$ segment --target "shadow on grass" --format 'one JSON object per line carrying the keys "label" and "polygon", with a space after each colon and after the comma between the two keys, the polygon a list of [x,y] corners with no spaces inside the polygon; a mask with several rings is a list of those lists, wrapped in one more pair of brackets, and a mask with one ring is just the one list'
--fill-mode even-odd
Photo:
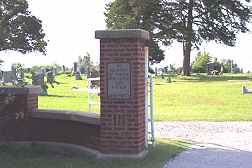
{"label": "shadow on grass", "polygon": [[163,83],[155,83],[155,85],[166,85]]}
{"label": "shadow on grass", "polygon": [[72,96],[58,95],[48,95],[46,96],[42,96],[45,97],[49,97],[62,98],[76,98],[76,96]]}
{"label": "shadow on grass", "polygon": [[20,145],[0,145],[0,162],[2,167],[9,168],[14,167],[25,168],[29,167],[44,168],[81,168],[85,167],[90,168],[149,168],[162,168],[168,160],[174,157],[181,152],[189,148],[189,144],[179,141],[159,140],[155,148],[151,149],[146,157],[142,159],[136,160],[115,160],[117,159],[109,160],[98,160],[91,156],[85,155],[75,154],[67,151],[61,152],[50,151],[48,147],[41,145],[30,145],[26,146]]}

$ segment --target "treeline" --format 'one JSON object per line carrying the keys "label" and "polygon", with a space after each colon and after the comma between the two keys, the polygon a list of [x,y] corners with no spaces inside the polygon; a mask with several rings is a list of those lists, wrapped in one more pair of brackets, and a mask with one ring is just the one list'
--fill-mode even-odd
{"label": "treeline", "polygon": [[30,68],[25,68],[26,72],[29,73],[35,73],[39,72],[44,69],[47,70],[53,70],[53,71],[55,75],[66,72],[71,72],[71,69],[66,67],[63,64],[62,66],[58,64],[54,64],[50,65],[35,65]]}
{"label": "treeline", "polygon": [[[77,71],[88,76],[92,73],[94,72],[99,73],[99,68],[100,70],[99,64],[93,64],[95,63],[91,61],[91,57],[89,53],[88,52],[83,56],[79,56],[77,61],[75,62],[74,61],[71,67],[66,67],[65,65],[55,64],[57,63],[46,65],[35,65],[29,68],[25,67],[25,65],[20,63],[13,63],[11,66],[11,70],[15,69],[15,67],[20,66],[22,67],[25,73],[36,73],[40,72],[44,70],[53,70],[54,74],[69,73],[74,73],[74,65],[76,62],[77,67]],[[3,60],[0,60],[0,71],[1,69],[1,65],[5,63],[4,62]]]}
{"label": "treeline", "polygon": [[239,67],[237,63],[233,62],[235,61],[231,59],[225,59],[219,60],[215,57],[211,57],[209,53],[207,52],[199,52],[197,55],[195,60],[192,64],[192,72],[195,73],[208,73],[209,71],[216,70],[220,72],[227,73],[243,73],[243,69]]}
{"label": "treeline", "polygon": [[[194,61],[191,64],[191,72],[194,73],[205,73],[209,74],[209,72],[214,71],[216,71],[224,73],[243,73],[243,68],[239,67],[237,63],[235,63],[235,61],[231,59],[224,59],[218,60],[218,58],[214,57],[212,57],[209,53],[204,51],[205,52],[198,52],[196,57]],[[182,72],[182,67],[176,67],[175,65],[169,64],[169,65],[162,68],[149,68],[149,72],[157,75],[160,74],[176,74],[180,75]]]}

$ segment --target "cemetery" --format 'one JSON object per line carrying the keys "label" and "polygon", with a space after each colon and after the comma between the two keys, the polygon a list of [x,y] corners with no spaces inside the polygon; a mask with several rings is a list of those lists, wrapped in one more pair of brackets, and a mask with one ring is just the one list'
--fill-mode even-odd
{"label": "cemetery", "polygon": [[[251,94],[242,95],[242,86],[245,85],[248,89],[252,88],[251,82],[252,74],[225,74],[222,76],[191,75],[191,77],[171,76],[171,83],[167,81],[168,76],[164,75],[164,79],[160,76],[154,77],[154,119],[157,121],[169,121],[173,120],[188,121],[196,120],[205,121],[238,121],[251,120],[250,110],[252,106],[249,102],[252,101]],[[88,84],[88,80],[77,81],[72,77],[66,77],[68,76],[63,74],[55,77],[61,84],[54,88],[48,88],[48,91],[52,96],[39,96],[39,109],[56,109],[82,111],[89,112],[88,103],[88,94],[86,90]],[[96,113],[100,113],[99,105],[92,105],[92,111]],[[93,94],[93,99],[96,103],[100,100],[98,94]],[[81,89],[72,89],[73,86],[77,86]],[[193,99],[188,100],[188,97],[192,97]],[[217,114],[224,114],[222,115],[215,115]],[[184,93],[182,95],[178,93]]]}
{"label": "cemetery", "polygon": [[[190,145],[171,141],[165,142],[166,148],[163,155],[160,148],[160,140],[155,140],[154,134],[147,139],[145,129],[154,131],[153,123],[145,127],[146,102],[144,96],[146,92],[144,85],[146,72],[144,55],[147,51],[143,44],[138,58],[134,60],[125,58],[123,53],[122,64],[116,55],[114,64],[113,57],[101,59],[101,78],[86,78],[81,79],[77,69],[70,77],[66,74],[54,75],[53,70],[46,69],[33,73],[30,81],[34,86],[22,86],[25,81],[22,73],[7,72],[7,79],[3,74],[1,79],[3,86],[0,90],[0,96],[2,111],[0,118],[1,123],[0,127],[1,133],[0,138],[1,142],[13,143],[15,148],[15,143],[45,145],[46,150],[56,154],[61,150],[72,151],[74,155],[80,152],[88,153],[98,158],[125,158],[130,159],[135,158],[153,158],[155,154],[160,157],[151,164],[144,160],[134,161],[138,164],[158,165],[163,163],[171,150],[175,154],[187,149]],[[154,83],[150,82],[154,89],[153,95],[149,97],[150,101],[154,101],[152,109],[156,121],[178,120],[185,121],[207,120],[212,121],[234,121],[251,120],[250,110],[251,106],[247,101],[252,99],[250,94],[245,96],[238,89],[245,83],[251,87],[252,76],[248,74],[228,74],[221,76],[214,76],[194,75],[190,77],[168,76],[163,74],[154,78]],[[104,46],[101,50],[106,55],[114,55],[105,47],[118,47],[126,44],[114,45],[110,43],[118,38],[106,41],[102,38],[118,36],[118,32],[97,31],[96,37],[100,39]],[[148,39],[147,32],[140,30],[123,30],[120,39],[127,36],[126,41],[120,40],[121,43],[131,43],[130,47],[134,47],[130,34],[140,33],[138,39]],[[118,161],[114,163],[127,167],[128,163],[124,161]],[[134,55],[135,50],[129,49],[130,55]],[[101,103],[95,105],[90,102],[94,100]],[[193,97],[192,101],[188,100],[188,96]],[[96,93],[92,99],[90,93]],[[135,72],[130,73],[135,65]],[[185,94],[177,95],[180,91]],[[216,115],[219,111],[223,115]],[[157,147],[151,148],[154,143]],[[132,61],[138,61],[137,65]],[[202,99],[194,99],[198,96]],[[92,163],[97,161],[91,159]],[[22,150],[29,150],[29,147]],[[129,113],[134,110],[134,114]],[[236,102],[231,100],[235,98]],[[166,78],[170,79],[169,83]],[[171,146],[166,144],[174,144]]]}
{"label": "cemetery", "polygon": [[[76,79],[76,75],[70,76],[63,74],[51,77],[51,82],[55,81],[60,84],[53,88],[48,82],[46,70],[42,70],[33,75],[30,82],[34,85],[32,88],[5,88],[13,82],[7,82],[4,89],[1,87],[1,100],[6,98],[2,95],[12,95],[8,100],[9,103],[18,103],[14,105],[4,106],[8,114],[2,113],[1,120],[2,132],[1,141],[8,142],[35,142],[41,145],[45,145],[52,149],[56,148],[57,153],[59,149],[70,151],[84,151],[101,158],[106,156],[99,153],[99,138],[101,135],[101,110],[99,105],[92,105],[92,108],[89,107],[88,93],[86,89],[82,90],[80,89],[89,87],[93,89],[98,88],[103,84],[86,80],[84,76],[82,80]],[[245,83],[250,88],[252,76],[249,74],[226,74],[222,76],[205,76],[193,75],[189,78],[163,75],[154,78],[154,117],[156,121],[179,120],[189,121],[194,120],[227,121],[239,121],[251,119],[250,111],[251,105],[246,101],[252,99],[250,93],[244,97],[240,91],[241,86]],[[168,142],[175,144],[172,146],[167,146],[165,156],[169,155],[168,151],[172,149],[175,154],[187,148],[186,144],[179,145],[175,142]],[[145,157],[152,157],[155,153],[165,160],[164,156],[160,154],[160,140],[157,140],[157,146],[153,149],[148,149],[152,152]],[[118,64],[115,66],[109,67],[110,77],[112,80],[115,75],[110,73],[120,72],[117,68]],[[120,64],[119,68],[128,71],[127,64]],[[127,91],[120,93],[127,97],[130,88],[124,87]],[[127,162],[122,161],[118,161],[119,165],[129,166]],[[201,97],[201,99],[195,99],[188,101],[187,96],[194,97]],[[93,99],[97,102],[100,102],[100,97],[96,94]],[[118,122],[125,122],[124,117],[118,116]],[[125,80],[125,84],[129,78],[129,74],[125,74],[126,76],[121,80]],[[118,155],[118,152],[115,156],[128,157],[130,155]],[[121,97],[116,90],[115,98]],[[90,78],[90,80],[99,81],[99,78]],[[78,86],[76,91],[73,91],[73,86]],[[185,96],[176,94],[179,92],[183,92]],[[216,115],[216,112],[220,112],[224,115]],[[167,82],[166,78],[170,78],[171,82]],[[236,104],[231,100],[237,99]],[[132,155],[135,157],[141,157],[138,155]],[[163,161],[157,160],[158,164]],[[110,92],[115,88],[110,88]],[[227,105],[222,105],[223,101]],[[13,107],[19,107],[23,107],[16,109]],[[114,156],[109,153],[109,157]],[[85,134],[79,133],[84,131]],[[144,160],[141,164],[145,164]],[[29,150],[25,148],[22,150]],[[226,89],[228,85],[229,89]],[[202,105],[202,108],[198,105]]]}
{"label": "cemetery", "polygon": [[[26,142],[48,144],[53,143],[64,146],[79,149],[90,152],[99,158],[119,158],[143,158],[147,153],[148,148],[147,134],[145,129],[146,119],[146,112],[145,83],[146,78],[145,74],[146,56],[147,53],[146,42],[149,38],[148,32],[141,30],[122,30],[118,31],[96,31],[96,38],[101,39],[101,45],[105,47],[101,49],[101,69],[100,90],[101,114],[68,111],[52,110],[51,109],[45,110],[38,109],[38,95],[46,96],[48,94],[46,84],[43,77],[47,75],[47,83],[52,85],[55,81],[51,70],[47,71],[42,70],[42,73],[33,74],[32,81],[34,86],[13,88],[7,87],[0,90],[3,105],[3,110],[9,114],[3,113],[1,119],[4,121],[0,128],[2,131],[1,141],[12,142]],[[124,54],[129,54],[129,58],[116,56],[111,57],[116,50]],[[128,50],[124,50],[119,46],[127,46]],[[75,72],[76,81],[80,79],[76,77],[77,73]],[[110,47],[111,51],[107,52]]]}
{"label": "cemetery", "polygon": [[[63,19],[64,27],[59,19],[49,24],[32,15],[28,7],[28,0],[7,0],[0,3],[0,51],[6,51],[0,59],[0,167],[11,168],[17,167],[24,168],[79,168],[83,167],[94,168],[170,168],[223,167],[227,165],[244,168],[251,164],[252,148],[251,124],[252,118],[252,73],[238,66],[239,60],[230,56],[222,59],[216,54],[212,55],[206,51],[205,42],[214,41],[234,48],[239,34],[249,32],[252,11],[249,0],[244,3],[233,0],[229,2],[183,1],[126,1],[116,0],[109,2],[102,1],[104,10],[103,16],[106,23],[101,30],[93,30],[103,26],[91,21],[83,27],[76,25],[86,22],[84,13],[72,14],[72,3],[66,4],[69,17],[57,11]],[[28,62],[17,62],[13,59],[9,70],[5,69],[11,62],[7,56],[17,53],[43,56],[48,55],[56,57],[42,60],[53,63],[46,65],[37,60],[37,64],[27,68]],[[180,44],[183,60],[179,66],[167,62],[168,56],[175,55],[168,49],[175,42]],[[88,29],[89,25],[96,25],[92,28],[93,38],[97,43],[95,50],[99,60],[94,61],[93,48]],[[84,55],[78,56],[78,48],[92,51],[92,55],[88,52]],[[54,33],[45,33],[50,26],[55,28]],[[59,41],[50,38],[60,34]],[[47,13],[54,16],[55,8],[51,14],[49,7]],[[56,58],[63,59],[59,65]],[[90,15],[99,20],[90,10]],[[65,26],[68,19],[68,25],[76,29]],[[74,11],[88,11],[83,9]],[[97,10],[101,7],[96,4]],[[161,67],[162,63],[167,64]]]}

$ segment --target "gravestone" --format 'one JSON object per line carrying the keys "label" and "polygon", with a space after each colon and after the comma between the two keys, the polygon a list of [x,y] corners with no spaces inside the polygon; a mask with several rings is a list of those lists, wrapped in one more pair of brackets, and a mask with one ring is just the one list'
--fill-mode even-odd
{"label": "gravestone", "polygon": [[80,70],[79,72],[78,63],[76,62],[74,62],[74,70],[75,80],[82,80]]}
{"label": "gravestone", "polygon": [[64,64],[62,67],[63,74],[64,73],[66,72],[66,68]]}
{"label": "gravestone", "polygon": [[17,79],[16,75],[14,71],[4,71],[3,74],[3,78],[2,76],[3,80],[3,84],[11,83],[11,84],[15,85],[15,84],[17,80]]}
{"label": "gravestone", "polygon": [[81,75],[81,73],[77,71],[75,74],[75,80],[82,80]]}
{"label": "gravestone", "polygon": [[12,66],[12,70],[10,71],[1,71],[0,76],[0,83],[3,85],[10,84],[10,83],[14,86],[22,87],[26,85],[27,83],[25,82],[24,75],[24,70],[22,66],[20,65],[15,65],[17,66]]}
{"label": "gravestone", "polygon": [[3,83],[3,71],[0,70],[0,85],[4,84]]}
{"label": "gravestone", "polygon": [[61,84],[55,80],[55,72],[54,74],[52,69],[48,69],[46,73],[47,81],[47,83],[49,83],[53,89],[54,87],[53,83],[56,83],[57,85]]}
{"label": "gravestone", "polygon": [[145,58],[147,51],[147,42],[149,39],[149,33],[143,30],[135,29],[137,30],[120,30],[96,31],[96,38],[100,40],[100,81],[101,85],[100,89],[101,109],[101,133],[100,138],[101,152],[105,154],[114,155],[138,157],[143,157],[146,153],[146,129],[145,106],[145,91],[146,86],[145,79]]}
{"label": "gravestone", "polygon": [[36,86],[40,86],[41,90],[40,89],[40,94],[41,96],[45,96],[48,95],[47,88],[48,90],[48,87],[45,82],[44,80],[45,74],[43,73],[33,73],[32,76],[32,85]]}
{"label": "gravestone", "polygon": [[73,66],[74,75],[78,70],[78,66],[77,62],[74,62],[74,68]]}
{"label": "gravestone", "polygon": [[47,78],[47,83],[49,83],[52,87],[53,88],[55,87],[53,86],[54,80],[54,75],[52,70],[47,70],[46,76]]}

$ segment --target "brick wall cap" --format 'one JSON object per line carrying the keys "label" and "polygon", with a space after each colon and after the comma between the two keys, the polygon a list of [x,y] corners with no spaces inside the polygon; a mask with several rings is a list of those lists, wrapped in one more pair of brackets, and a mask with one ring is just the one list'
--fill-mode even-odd
{"label": "brick wall cap", "polygon": [[148,40],[150,39],[149,34],[149,32],[141,29],[119,29],[115,30],[99,30],[95,31],[95,38],[98,39],[106,39],[127,38],[134,38],[139,39]]}
{"label": "brick wall cap", "polygon": [[80,122],[84,123],[91,124],[99,125],[100,123],[100,118],[99,114],[93,113],[84,112],[76,111],[58,110],[53,110],[47,109],[49,110],[38,110],[38,112],[36,112],[32,113],[32,117],[35,118],[46,119],[50,119],[63,120]]}
{"label": "brick wall cap", "polygon": [[16,95],[25,95],[27,94],[38,95],[40,94],[40,90],[41,90],[40,86],[26,86],[24,87],[0,87],[0,94],[5,95],[11,94]]}

